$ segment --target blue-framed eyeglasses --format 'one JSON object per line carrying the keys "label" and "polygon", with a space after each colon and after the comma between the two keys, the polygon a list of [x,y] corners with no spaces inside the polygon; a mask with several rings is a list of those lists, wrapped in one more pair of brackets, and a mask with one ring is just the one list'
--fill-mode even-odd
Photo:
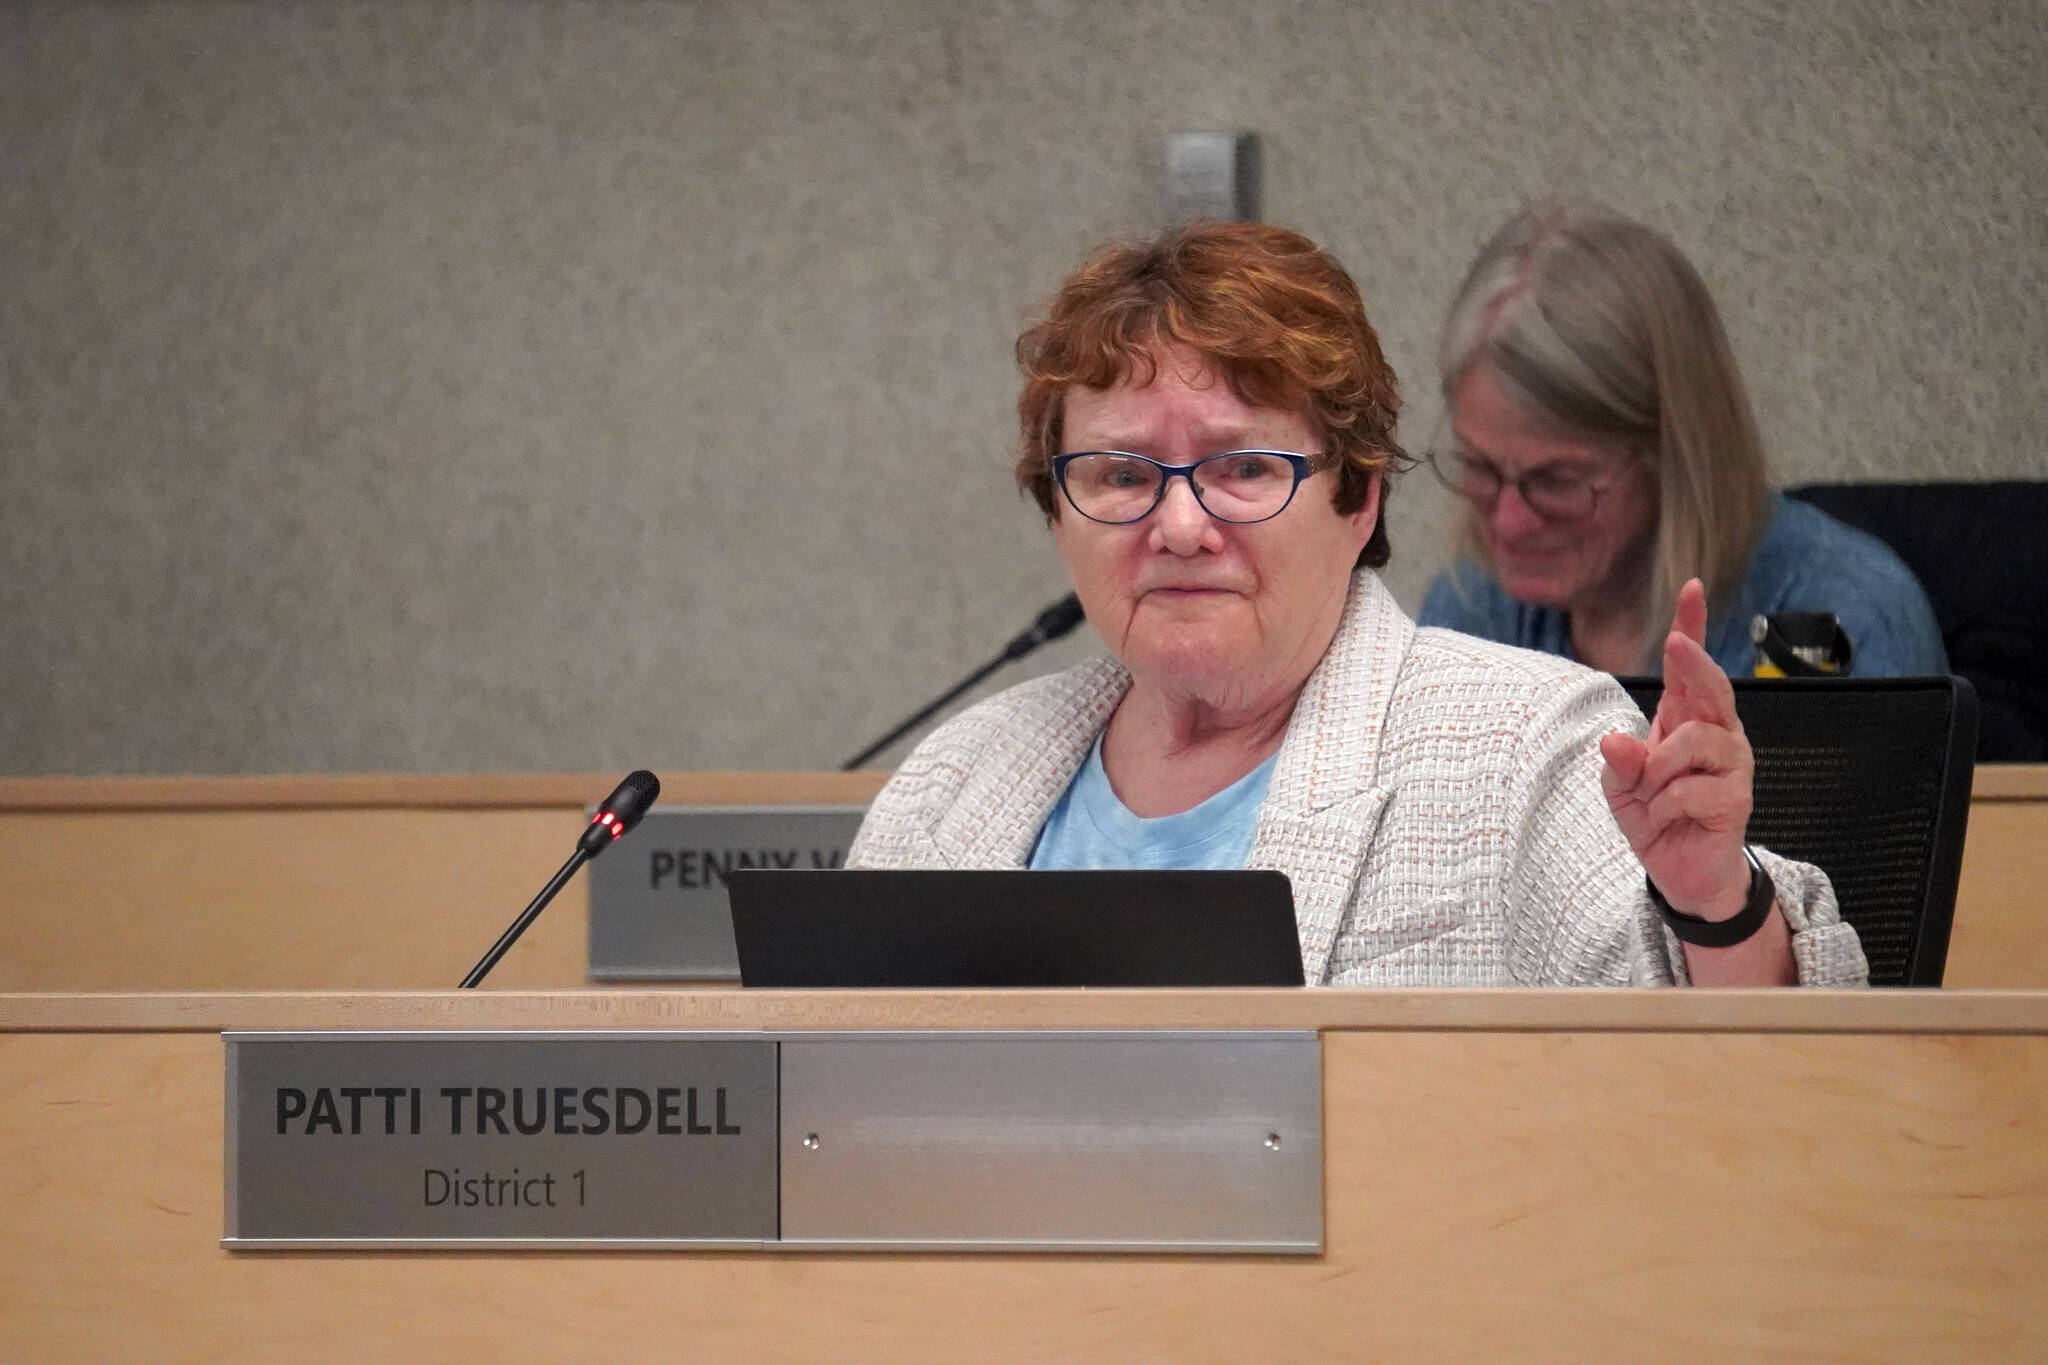
{"label": "blue-framed eyeglasses", "polygon": [[1058,455],[1052,462],[1052,475],[1071,506],[1086,519],[1114,526],[1144,520],[1161,501],[1169,478],[1186,477],[1199,504],[1212,518],[1234,524],[1256,523],[1275,517],[1289,505],[1301,481],[1315,471],[1316,457],[1280,451],[1248,449],[1225,452],[1185,465],[1166,464],[1138,454],[1116,451],[1085,451]]}
{"label": "blue-framed eyeglasses", "polygon": [[1555,520],[1575,520],[1590,516],[1602,494],[1617,486],[1643,452],[1632,448],[1628,462],[1615,469],[1591,470],[1550,463],[1513,475],[1483,458],[1456,446],[1432,452],[1426,457],[1441,483],[1489,515],[1504,489],[1512,486],[1524,503],[1542,517]]}

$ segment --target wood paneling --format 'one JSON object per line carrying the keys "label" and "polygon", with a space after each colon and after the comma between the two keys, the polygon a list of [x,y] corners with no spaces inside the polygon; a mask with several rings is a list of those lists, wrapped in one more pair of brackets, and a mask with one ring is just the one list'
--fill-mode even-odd
{"label": "wood paneling", "polygon": [[2048,1033],[2048,991],[1786,990],[1448,989],[1131,989],[899,991],[785,991],[702,989],[526,993],[473,991],[169,994],[0,994],[0,1032],[202,1032],[301,1028],[414,1030],[485,1029],[791,1030],[1132,1028],[1399,1031],[1691,1032],[1999,1034]]}
{"label": "wood paneling", "polygon": [[[0,811],[81,812],[111,810],[316,810],[364,807],[485,809],[551,807],[579,812],[603,799],[623,775],[616,773],[438,775],[358,774],[251,776],[43,778],[0,778]],[[889,775],[873,770],[852,772],[695,772],[664,778],[661,799],[665,804],[702,805],[761,803],[866,803]]]}
{"label": "wood paneling", "polygon": [[[2048,997],[2025,995],[2004,1032],[1883,1033],[1771,1027],[1797,1020],[1802,1001],[1812,1023],[1897,993],[1720,997],[1751,1029],[1702,1033],[1675,1021],[1601,1028],[1600,1002],[1680,999],[1675,992],[1565,993],[1549,1026],[1524,1014],[1530,994],[1248,991],[1203,1008],[1182,993],[1053,994],[1021,1017],[1013,1002],[891,997],[684,996],[676,1015],[700,1024],[742,998],[756,1023],[862,1019],[972,1027],[1001,1018],[1062,1016],[1076,1026],[1158,1027],[1164,1017],[1290,1024],[1323,1013],[1328,1250],[1314,1258],[667,1253],[231,1255],[221,1249],[222,1051],[209,1032],[10,1032],[22,1002],[0,1001],[0,1358],[37,1361],[176,1360],[736,1359],[770,1361],[1517,1359],[2043,1359],[2048,1339]],[[661,996],[500,997],[457,1005],[552,1028],[577,1015],[647,1014]],[[272,1001],[125,1002],[128,1015],[276,1026],[295,1005]],[[338,1005],[362,1027],[409,1027],[418,999],[310,1002],[304,1022],[326,1021]],[[1444,1009],[1515,1021],[1504,1029],[1441,1026]],[[1967,1015],[1970,995],[1919,993],[1918,999]],[[1315,1002],[1293,1019],[1268,1017],[1280,998]]]}
{"label": "wood paneling", "polygon": [[[380,777],[14,780],[0,784],[0,842],[9,863],[0,884],[0,990],[437,988],[458,982],[574,848],[586,812],[616,785],[616,774],[528,777]],[[588,923],[587,883],[578,876],[491,974],[485,989],[577,988],[586,984]],[[866,772],[807,774],[686,774],[664,782],[663,805],[866,803],[887,775]]]}
{"label": "wood paneling", "polygon": [[[0,781],[0,843],[7,860],[0,886],[0,990],[199,990],[439,988],[457,981],[566,856],[587,806],[609,791],[615,775],[134,779],[15,779]],[[1955,987],[2048,987],[2048,765],[1979,768],[1946,978]],[[574,989],[586,986],[588,899],[578,877],[492,974],[488,989]],[[887,775],[863,774],[686,774],[667,781],[663,801],[670,804],[863,803]]]}
{"label": "wood paneling", "polygon": [[[2037,784],[2042,790],[2026,790],[2008,773],[2001,782],[1986,782],[1998,769],[1978,770],[1944,983],[1957,986],[2012,987],[2048,987],[2048,780]],[[2048,774],[2048,767],[2024,769],[2025,776]]]}

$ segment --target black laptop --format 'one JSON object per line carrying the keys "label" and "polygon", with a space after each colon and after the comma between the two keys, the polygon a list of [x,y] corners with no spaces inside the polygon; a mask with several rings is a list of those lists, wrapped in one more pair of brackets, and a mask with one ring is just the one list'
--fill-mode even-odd
{"label": "black laptop", "polygon": [[734,870],[726,876],[741,978],[747,987],[1052,987],[1301,986],[1303,978],[1290,884],[1275,871],[880,871]]}

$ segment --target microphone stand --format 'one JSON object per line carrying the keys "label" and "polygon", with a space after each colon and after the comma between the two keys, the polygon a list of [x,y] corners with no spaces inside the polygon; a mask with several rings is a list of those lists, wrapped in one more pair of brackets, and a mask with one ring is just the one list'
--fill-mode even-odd
{"label": "microphone stand", "polygon": [[840,766],[843,772],[857,769],[1001,667],[1027,655],[1042,645],[1067,634],[1086,617],[1076,594],[1070,594],[1042,611],[1031,627],[1011,640],[998,655]]}
{"label": "microphone stand", "polygon": [[579,846],[556,874],[460,983],[460,989],[474,989],[514,944],[554,897],[592,855]]}
{"label": "microphone stand", "polygon": [[575,873],[585,864],[637,825],[658,797],[661,783],[652,772],[643,769],[631,772],[599,807],[579,838],[575,852],[462,981],[458,989],[474,989],[506,953]]}

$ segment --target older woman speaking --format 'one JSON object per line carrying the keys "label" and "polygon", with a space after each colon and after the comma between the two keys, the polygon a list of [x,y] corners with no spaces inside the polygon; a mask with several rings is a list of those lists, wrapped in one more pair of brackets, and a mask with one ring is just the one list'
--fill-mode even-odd
{"label": "older woman speaking", "polygon": [[1413,625],[1372,572],[1387,561],[1385,479],[1395,458],[1396,387],[1353,281],[1334,260],[1300,235],[1259,224],[1194,224],[1141,247],[1104,250],[1075,273],[1017,347],[1024,374],[1017,479],[1038,501],[1088,614],[1111,653],[979,703],[926,738],[874,801],[848,859],[851,867],[1250,867],[1282,870],[1293,886],[1306,979],[1327,984],[1852,984],[1867,978],[1863,954],[1822,873],[1745,846],[1752,766],[1726,677],[1701,648],[1706,614],[1697,583],[1681,591],[1664,653],[1665,699],[1650,729],[1613,679],[1562,659]]}

